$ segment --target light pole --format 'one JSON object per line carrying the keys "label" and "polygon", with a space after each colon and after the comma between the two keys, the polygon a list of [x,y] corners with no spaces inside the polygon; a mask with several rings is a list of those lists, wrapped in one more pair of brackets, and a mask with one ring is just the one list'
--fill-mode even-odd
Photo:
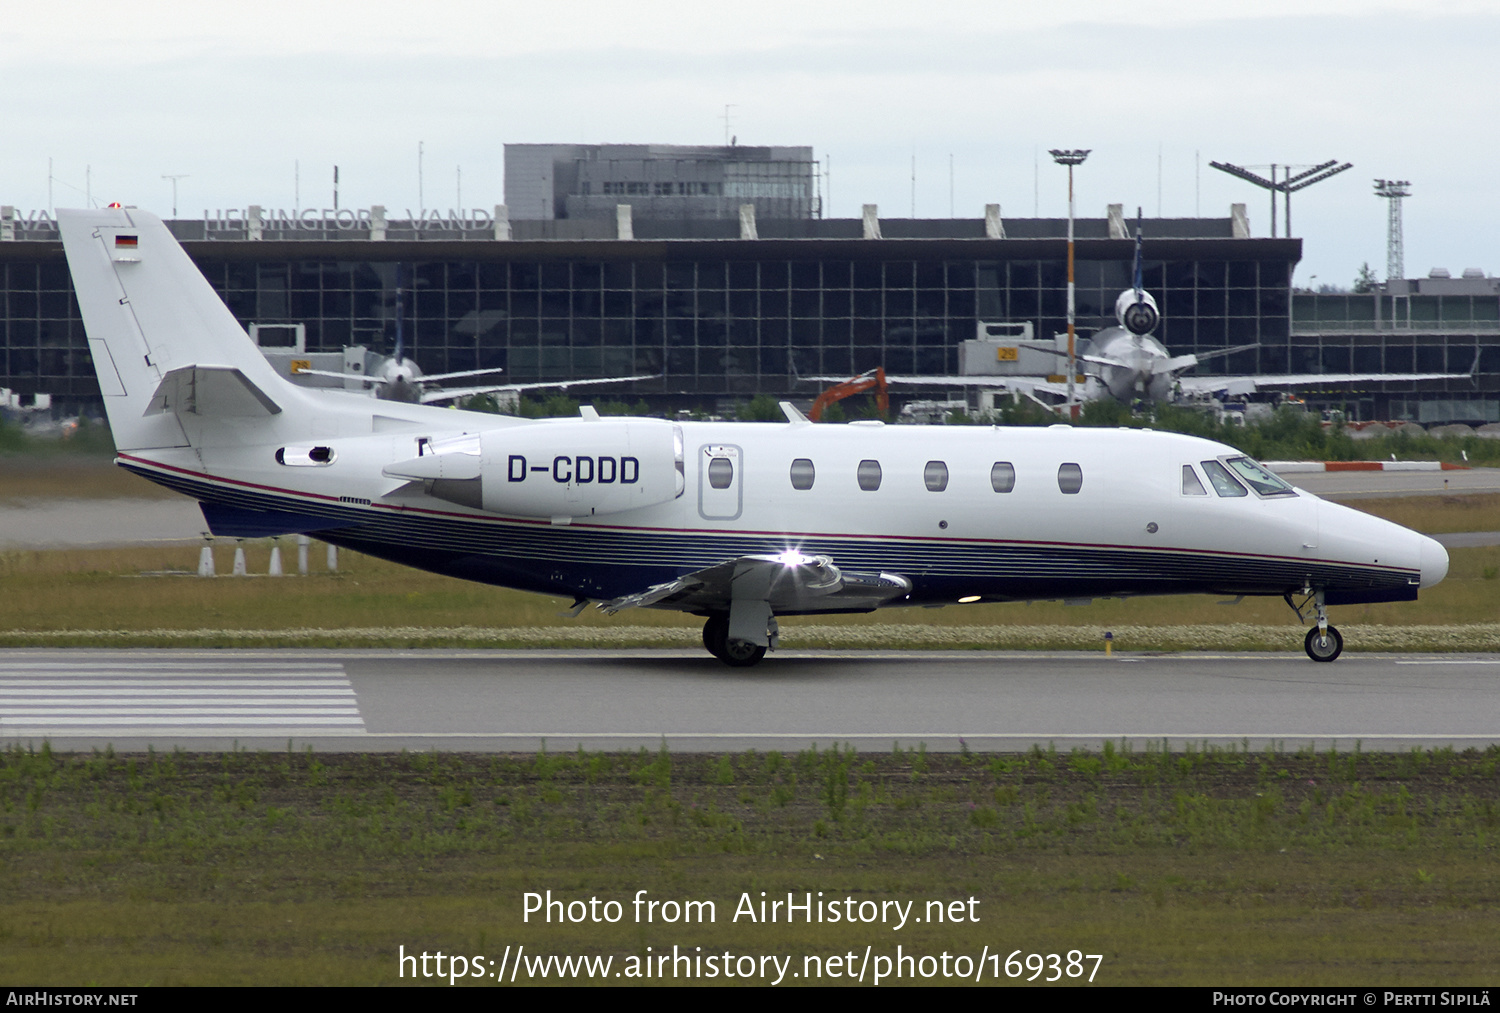
{"label": "light pole", "polygon": [[184,178],[188,178],[188,174],[165,174],[160,178],[171,181],[172,187],[172,216],[174,220],[177,218],[177,195],[178,181]]}
{"label": "light pole", "polygon": [[1067,166],[1068,172],[1067,292],[1067,326],[1068,350],[1067,402],[1070,421],[1077,421],[1079,413],[1075,388],[1076,368],[1074,238],[1074,227],[1075,211],[1073,169],[1084,162],[1091,149],[1051,149],[1050,153],[1056,163]]}

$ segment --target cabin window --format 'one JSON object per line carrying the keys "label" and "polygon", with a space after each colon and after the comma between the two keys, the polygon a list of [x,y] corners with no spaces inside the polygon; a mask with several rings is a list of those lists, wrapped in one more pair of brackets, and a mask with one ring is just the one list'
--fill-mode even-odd
{"label": "cabin window", "polygon": [[1217,460],[1201,462],[1204,470],[1218,495],[1225,498],[1244,497],[1249,494],[1244,486],[1232,476],[1228,470]]}
{"label": "cabin window", "polygon": [[997,493],[1008,493],[1013,490],[1015,482],[1015,470],[1013,464],[1009,462],[997,462],[992,465],[990,478],[993,490]]}
{"label": "cabin window", "polygon": [[860,461],[857,470],[857,478],[860,489],[867,491],[874,491],[879,489],[882,476],[882,470],[878,461],[868,459]]}
{"label": "cabin window", "polygon": [[1061,491],[1065,494],[1076,494],[1082,489],[1083,477],[1081,466],[1076,463],[1065,463],[1059,466],[1058,475],[1058,484]]}
{"label": "cabin window", "polygon": [[716,457],[709,462],[708,471],[709,484],[714,489],[727,489],[732,485],[734,474],[734,467],[730,458]]}
{"label": "cabin window", "polygon": [[1256,462],[1247,457],[1236,457],[1225,460],[1228,467],[1262,496],[1295,496],[1296,492],[1294,488]]}
{"label": "cabin window", "polygon": [[945,490],[948,483],[949,474],[946,464],[941,461],[928,461],[924,469],[924,481],[927,489],[932,492],[941,492]]}
{"label": "cabin window", "polygon": [[1194,468],[1190,465],[1182,465],[1182,494],[1193,496],[1207,496],[1207,491],[1198,477]]}
{"label": "cabin window", "polygon": [[804,491],[809,490],[813,487],[815,479],[815,469],[814,464],[810,459],[800,458],[792,462],[790,470],[790,479],[792,487],[797,490]]}

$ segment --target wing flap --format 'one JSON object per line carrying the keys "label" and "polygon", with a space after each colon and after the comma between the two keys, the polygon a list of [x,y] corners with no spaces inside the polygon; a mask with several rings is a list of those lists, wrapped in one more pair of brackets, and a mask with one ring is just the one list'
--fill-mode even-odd
{"label": "wing flap", "polygon": [[669,608],[689,612],[729,612],[735,600],[767,602],[774,614],[822,611],[867,611],[906,595],[911,591],[911,581],[902,575],[884,572],[859,572],[842,570],[826,555],[809,556],[793,551],[772,555],[750,555],[731,559],[638,592],[598,604],[600,609],[611,614],[623,609],[641,607]]}

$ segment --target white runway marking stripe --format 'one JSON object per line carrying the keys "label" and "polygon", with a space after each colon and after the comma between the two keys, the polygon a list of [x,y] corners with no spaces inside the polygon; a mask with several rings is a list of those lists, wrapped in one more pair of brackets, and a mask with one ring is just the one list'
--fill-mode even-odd
{"label": "white runway marking stripe", "polygon": [[356,697],[341,663],[204,661],[125,662],[83,659],[58,662],[0,661],[0,738],[33,734],[118,734],[125,729],[144,734],[189,727],[213,734],[267,734],[269,729],[301,729],[346,734],[366,731]]}
{"label": "white runway marking stripe", "polygon": [[258,672],[281,675],[296,671],[312,673],[341,673],[344,667],[340,662],[324,663],[304,661],[290,662],[221,661],[145,661],[141,662],[121,661],[36,661],[16,660],[0,662],[0,673],[26,672],[56,672],[60,674],[87,674],[111,671],[144,671],[158,673],[182,671],[190,673],[202,673],[212,669],[215,674],[236,674],[244,672]]}

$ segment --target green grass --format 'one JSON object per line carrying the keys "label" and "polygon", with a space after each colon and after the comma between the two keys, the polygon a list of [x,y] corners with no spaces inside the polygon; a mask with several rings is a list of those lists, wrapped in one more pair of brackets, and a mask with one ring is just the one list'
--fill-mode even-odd
{"label": "green grass", "polygon": [[114,465],[112,458],[86,453],[65,453],[60,450],[51,454],[37,453],[0,455],[0,505],[19,500],[74,499],[180,499],[180,495]]}
{"label": "green grass", "polygon": [[[536,953],[636,954],[673,946],[796,956],[848,952],[959,954],[1080,951],[1104,954],[1100,984],[1477,984],[1493,981],[1500,751],[1322,754],[1206,750],[1177,753],[1111,746],[1100,752],[1035,750],[1023,755],[819,752],[685,756],[654,752],[515,756],[247,754],[64,755],[12,751],[0,758],[0,979],[31,984],[396,983],[396,948],[494,956],[513,943]],[[741,893],[908,902],[977,900],[977,922],[889,926],[731,922]],[[629,903],[641,888],[654,900],[713,900],[718,918],[710,925],[545,923],[521,917],[525,892]]]}
{"label": "green grass", "polygon": [[[563,616],[568,601],[441,577],[350,552],[340,553],[340,573],[315,572],[307,576],[198,579],[196,547],[0,552],[0,646],[43,646],[697,646],[701,620],[690,615],[644,609],[608,616],[590,608],[572,620]],[[1076,608],[1055,603],[954,605],[938,609],[889,609],[868,615],[793,617],[782,620],[784,647],[977,647],[1103,649],[1103,631],[1112,631],[1119,650],[1254,649],[1299,650],[1304,628],[1279,599],[1252,599],[1226,606],[1211,596],[1107,600]],[[1351,650],[1500,650],[1500,547],[1452,550],[1450,577],[1416,602],[1338,608],[1332,613]],[[252,543],[247,550],[251,570],[265,573],[270,543]],[[221,574],[229,569],[229,552],[221,546],[218,563]],[[294,548],[285,546],[283,563],[294,566]],[[314,571],[321,567],[322,551],[313,552]]]}

